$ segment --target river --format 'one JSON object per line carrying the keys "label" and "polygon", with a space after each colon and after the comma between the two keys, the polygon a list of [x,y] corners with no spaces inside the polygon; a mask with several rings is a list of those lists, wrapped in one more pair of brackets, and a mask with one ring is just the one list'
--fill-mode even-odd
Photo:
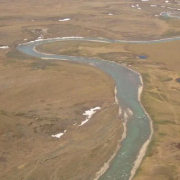
{"label": "river", "polygon": [[152,134],[152,126],[151,121],[148,115],[145,111],[140,102],[140,90],[142,90],[142,83],[140,74],[127,68],[120,65],[114,62],[107,61],[93,58],[75,57],[71,56],[57,55],[45,54],[35,51],[35,46],[39,45],[43,43],[50,43],[56,41],[66,41],[71,40],[86,41],[90,41],[114,43],[156,43],[169,41],[180,40],[180,37],[148,41],[133,41],[111,40],[99,38],[99,39],[94,38],[72,37],[66,37],[62,38],[57,38],[51,39],[37,40],[22,44],[17,46],[18,50],[28,55],[38,57],[47,60],[47,59],[66,60],[75,61],[79,63],[85,63],[95,67],[103,71],[112,77],[114,81],[116,86],[117,92],[116,96],[121,110],[120,117],[122,121],[125,126],[125,136],[121,143],[121,147],[118,151],[116,155],[110,163],[109,168],[105,172],[98,180],[128,180],[132,178],[141,161],[147,147],[150,141]]}

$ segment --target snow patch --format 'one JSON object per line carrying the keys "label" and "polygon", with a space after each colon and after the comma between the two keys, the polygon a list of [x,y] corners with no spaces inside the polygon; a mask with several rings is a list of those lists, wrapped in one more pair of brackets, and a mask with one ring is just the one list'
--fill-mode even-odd
{"label": "snow patch", "polygon": [[137,10],[141,10],[141,6],[140,8],[139,4],[135,4],[137,5],[131,5],[132,8],[136,8]]}
{"label": "snow patch", "polygon": [[51,135],[52,137],[59,138],[64,135],[67,131],[68,130],[64,130],[64,131],[65,132],[54,135]]}
{"label": "snow patch", "polygon": [[8,49],[10,47],[6,46],[0,46],[0,49]]}
{"label": "snow patch", "polygon": [[64,21],[69,21],[70,19],[71,18],[67,18],[63,19],[59,19],[59,21],[63,22]]}
{"label": "snow patch", "polygon": [[102,109],[100,107],[97,107],[93,108],[89,110],[85,111],[86,112],[82,114],[86,116],[86,119],[80,123],[82,124],[78,125],[81,126],[88,122],[92,116],[92,115],[96,113],[96,110]]}
{"label": "snow patch", "polygon": [[109,13],[107,14],[111,16],[115,14]]}
{"label": "snow patch", "polygon": [[149,5],[152,7],[157,7],[157,5]]}

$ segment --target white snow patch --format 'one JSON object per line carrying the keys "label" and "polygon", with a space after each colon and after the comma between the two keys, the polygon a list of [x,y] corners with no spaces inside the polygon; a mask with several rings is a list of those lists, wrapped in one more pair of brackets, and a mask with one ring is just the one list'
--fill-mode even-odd
{"label": "white snow patch", "polygon": [[150,0],[141,0],[142,2],[146,2]]}
{"label": "white snow patch", "polygon": [[157,7],[157,5],[149,5],[152,7]]}
{"label": "white snow patch", "polygon": [[85,111],[86,112],[82,114],[86,116],[86,119],[80,123],[82,124],[78,125],[81,126],[88,122],[92,116],[92,115],[96,113],[96,110],[102,109],[100,107],[97,107],[93,108],[89,110]]}
{"label": "white snow patch", "polygon": [[68,130],[64,130],[64,131],[65,132],[54,135],[51,135],[52,137],[59,138],[64,135],[67,131]]}
{"label": "white snow patch", "polygon": [[165,1],[165,3],[169,3],[169,1],[167,1],[169,0]]}
{"label": "white snow patch", "polygon": [[60,22],[65,21],[69,21],[70,19],[71,18],[66,18],[64,19],[59,19],[59,21],[62,21]]}
{"label": "white snow patch", "polygon": [[6,46],[0,46],[0,49],[8,49],[10,47]]}
{"label": "white snow patch", "polygon": [[140,4],[135,4],[137,5],[133,5],[130,7],[138,9],[139,10],[141,10],[140,6],[138,5]]}
{"label": "white snow patch", "polygon": [[107,14],[111,16],[115,14],[109,13]]}
{"label": "white snow patch", "polygon": [[135,9],[141,10],[141,6],[140,8],[139,4],[135,4],[137,5],[131,5],[132,8],[137,8]]}

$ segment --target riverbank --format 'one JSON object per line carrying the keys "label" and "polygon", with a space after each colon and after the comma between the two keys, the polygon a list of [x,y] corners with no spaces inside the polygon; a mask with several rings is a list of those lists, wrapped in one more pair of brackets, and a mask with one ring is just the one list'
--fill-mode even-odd
{"label": "riverbank", "polygon": [[129,180],[132,180],[134,177],[136,173],[138,168],[139,168],[142,161],[146,154],[147,150],[148,147],[151,142],[153,134],[153,122],[150,116],[145,109],[141,101],[142,94],[144,85],[143,81],[142,76],[143,75],[139,74],[142,86],[140,86],[138,92],[138,96],[139,102],[140,102],[143,109],[145,113],[149,119],[150,122],[151,132],[149,139],[145,142],[140,151],[138,156],[137,157],[137,158],[131,171],[131,174]]}

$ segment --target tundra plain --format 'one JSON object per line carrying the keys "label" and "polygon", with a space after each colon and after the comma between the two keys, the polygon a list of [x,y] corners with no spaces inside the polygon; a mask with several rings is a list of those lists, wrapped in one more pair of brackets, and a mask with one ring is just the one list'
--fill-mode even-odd
{"label": "tundra plain", "polygon": [[[75,36],[92,37],[100,37],[112,39],[137,40],[145,40],[180,36],[180,19],[159,17],[161,12],[172,11],[178,15],[179,2],[174,0],[168,2],[152,0],[145,2],[128,0],[102,1],[92,1],[80,0],[76,1],[54,0],[50,1],[44,0],[39,1],[17,0],[0,0],[0,46],[9,46],[9,49],[0,49],[0,135],[0,179],[23,180],[41,179],[64,180],[87,180],[92,179],[100,168],[111,156],[115,150],[123,132],[122,124],[118,116],[118,105],[114,103],[114,83],[110,77],[97,69],[86,65],[69,62],[59,62],[51,60],[42,60],[22,54],[15,49],[17,44],[40,38]],[[152,179],[161,180],[179,180],[180,168],[180,144],[179,140],[180,104],[180,84],[175,81],[180,77],[180,66],[179,61],[180,53],[178,49],[180,41],[154,44],[106,44],[91,42],[73,42],[49,43],[37,48],[39,50],[51,53],[101,58],[114,61],[122,65],[127,66],[141,73],[144,83],[144,89],[142,97],[143,105],[153,120],[154,134],[146,155],[134,179],[141,180],[148,180]],[[101,107],[88,123],[81,127],[77,126],[86,118],[82,115],[85,111],[97,106]],[[59,139],[50,136],[64,131],[68,131]],[[146,55],[147,59],[143,60],[138,58],[139,55]],[[69,17],[69,21],[58,21]]]}

